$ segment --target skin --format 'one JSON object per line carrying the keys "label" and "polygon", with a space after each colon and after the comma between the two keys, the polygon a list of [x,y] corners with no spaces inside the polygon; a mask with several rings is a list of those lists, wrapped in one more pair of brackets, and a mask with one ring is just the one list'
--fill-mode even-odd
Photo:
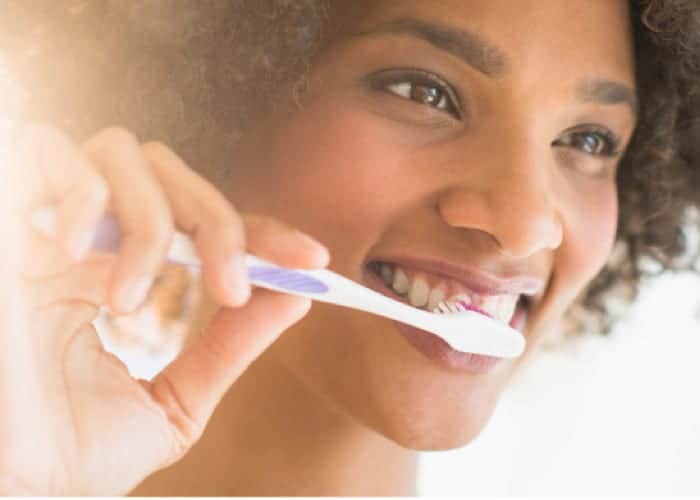
{"label": "skin", "polygon": [[[532,358],[543,338],[558,325],[567,307],[604,265],[614,240],[617,216],[615,169],[620,156],[598,157],[572,138],[595,134],[586,123],[610,130],[621,140],[616,150],[623,152],[635,127],[635,115],[627,104],[580,99],[582,82],[606,79],[634,89],[634,61],[626,0],[522,0],[515,13],[512,0],[427,1],[333,2],[325,48],[313,64],[303,107],[256,122],[242,142],[229,185],[219,186],[240,211],[270,214],[315,237],[331,251],[330,269],[360,282],[366,259],[401,254],[437,257],[467,264],[499,276],[527,275],[543,279],[547,287],[533,308],[526,333],[527,353],[483,375],[469,374],[436,364],[414,348],[384,318],[318,303],[253,364],[221,402],[201,440],[183,460],[146,480],[133,494],[381,495],[414,493],[416,450],[443,450],[466,445],[482,431],[505,387],[522,365]],[[457,57],[417,37],[404,34],[358,35],[406,17],[478,34],[504,52],[500,74],[485,75]],[[415,67],[442,76],[464,103],[460,117],[367,85],[368,75],[395,67]],[[215,306],[205,305],[197,324],[203,324]]]}

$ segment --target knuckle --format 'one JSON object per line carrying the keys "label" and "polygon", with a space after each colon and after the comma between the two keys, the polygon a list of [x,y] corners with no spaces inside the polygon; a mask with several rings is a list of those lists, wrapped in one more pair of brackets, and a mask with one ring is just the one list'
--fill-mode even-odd
{"label": "knuckle", "polygon": [[123,144],[127,143],[131,144],[137,141],[136,137],[133,132],[124,127],[118,126],[110,126],[101,130],[99,134],[110,142],[113,142],[119,144]]}
{"label": "knuckle", "polygon": [[190,411],[188,407],[182,399],[175,385],[166,372],[159,375],[157,377],[151,385],[151,395],[159,404],[169,422],[173,424],[172,428],[175,435],[172,442],[173,446],[171,453],[172,457],[179,457],[185,454],[188,449],[200,438],[204,430]]}
{"label": "knuckle", "polygon": [[233,212],[224,212],[207,219],[207,224],[211,229],[211,233],[215,235],[221,235],[221,237],[227,239],[232,242],[232,245],[236,247],[243,246],[245,238],[245,232],[240,220]]}
{"label": "knuckle", "polygon": [[139,143],[136,137],[132,132],[125,128],[120,126],[109,126],[98,131],[93,137],[89,139],[85,145],[86,151],[94,153],[98,153],[110,150],[113,148],[121,148],[127,146],[131,146]]}
{"label": "knuckle", "polygon": [[216,226],[217,228],[227,230],[232,230],[239,233],[243,230],[240,218],[238,216],[233,210],[222,208],[224,209],[215,210],[207,216],[206,220],[208,225]]}
{"label": "knuckle", "polygon": [[295,230],[290,225],[272,216],[257,214],[248,214],[246,217],[246,221],[256,230],[266,232],[270,232],[274,231],[279,232],[290,232]]}
{"label": "knuckle", "polygon": [[151,155],[155,157],[162,157],[168,155],[172,153],[171,149],[164,143],[160,141],[153,140],[145,143],[141,146],[144,153],[150,156]]}
{"label": "knuckle", "polygon": [[173,236],[174,230],[173,222],[162,220],[158,220],[146,225],[143,229],[140,237],[146,245],[161,249],[169,244]]}

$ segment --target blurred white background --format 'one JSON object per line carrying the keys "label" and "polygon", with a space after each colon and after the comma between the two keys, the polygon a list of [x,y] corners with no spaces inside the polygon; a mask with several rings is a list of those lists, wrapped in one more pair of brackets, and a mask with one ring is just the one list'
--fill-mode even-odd
{"label": "blurred white background", "polygon": [[660,278],[644,290],[628,319],[617,327],[612,337],[593,337],[563,351],[542,353],[505,395],[485,431],[467,447],[454,451],[423,454],[419,479],[420,494],[433,495],[628,495],[700,495],[700,323],[695,319],[700,301],[700,279],[689,275],[669,276]]}

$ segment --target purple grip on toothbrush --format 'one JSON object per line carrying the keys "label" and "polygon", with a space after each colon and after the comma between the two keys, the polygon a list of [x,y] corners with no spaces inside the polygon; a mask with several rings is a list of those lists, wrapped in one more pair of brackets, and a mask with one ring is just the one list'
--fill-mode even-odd
{"label": "purple grip on toothbrush", "polygon": [[[305,293],[327,293],[329,289],[325,283],[314,278],[293,270],[273,267],[259,266],[249,266],[248,270],[250,279],[267,283],[278,288]],[[92,246],[92,250],[110,253],[118,252],[121,240],[121,230],[115,217],[111,214],[107,214],[99,221]]]}
{"label": "purple grip on toothbrush", "polygon": [[328,292],[328,287],[322,282],[314,278],[292,270],[279,268],[260,266],[249,266],[249,275],[251,280],[257,280],[265,282],[273,286],[291,291],[307,293],[324,293]]}
{"label": "purple grip on toothbrush", "polygon": [[118,251],[121,239],[121,230],[115,217],[110,214],[106,214],[101,219],[98,224],[93,241],[92,246],[93,250],[105,252],[109,253]]}

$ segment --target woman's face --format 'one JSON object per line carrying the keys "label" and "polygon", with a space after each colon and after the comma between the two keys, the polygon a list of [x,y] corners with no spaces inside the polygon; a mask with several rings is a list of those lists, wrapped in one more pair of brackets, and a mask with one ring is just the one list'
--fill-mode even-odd
{"label": "woman's face", "polygon": [[313,64],[303,107],[284,120],[271,116],[246,137],[227,193],[240,211],[272,214],[313,235],[330,248],[331,269],[386,294],[392,293],[367,264],[382,261],[394,275],[405,274],[417,304],[436,289],[448,295],[460,292],[505,322],[511,321],[512,305],[522,293],[531,293],[524,327],[517,312],[515,322],[527,339],[526,354],[485,367],[426,333],[403,331],[390,319],[316,302],[306,318],[284,334],[269,352],[311,389],[351,416],[403,446],[418,449],[446,449],[466,444],[483,428],[511,375],[537,347],[545,332],[556,327],[567,307],[605,263],[614,239],[617,215],[615,170],[634,128],[634,66],[627,0],[401,0],[332,2],[325,48]]}

